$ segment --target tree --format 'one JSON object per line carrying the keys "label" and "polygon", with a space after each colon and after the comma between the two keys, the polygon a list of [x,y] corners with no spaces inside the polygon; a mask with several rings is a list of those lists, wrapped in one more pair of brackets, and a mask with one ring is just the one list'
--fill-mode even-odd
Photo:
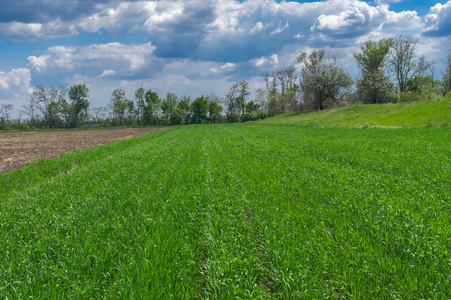
{"label": "tree", "polygon": [[13,105],[11,104],[0,104],[0,114],[3,121],[2,123],[8,124],[10,121],[10,113],[13,109]]}
{"label": "tree", "polygon": [[221,113],[223,109],[222,105],[221,104],[221,100],[218,96],[214,95],[212,95],[208,97],[208,118],[209,122],[216,123],[221,121],[222,119]]}
{"label": "tree", "polygon": [[357,81],[357,92],[358,96],[364,103],[373,104],[395,102],[398,100],[398,95],[395,87],[393,82],[384,74],[383,70],[374,70],[376,71],[367,72],[363,73],[361,79]]}
{"label": "tree", "polygon": [[299,85],[296,84],[297,76],[294,75],[295,69],[294,67],[291,67],[284,70],[283,71],[283,75],[282,79],[284,82],[284,89],[283,94],[285,107],[287,103],[288,104],[291,111],[293,111],[297,110],[298,99],[297,96],[299,89]]}
{"label": "tree", "polygon": [[183,124],[184,120],[184,114],[181,108],[179,107],[175,107],[173,111],[170,118],[170,124],[173,125],[178,125]]}
{"label": "tree", "polygon": [[360,99],[365,103],[376,103],[395,102],[397,98],[396,90],[392,81],[386,76],[384,72],[389,53],[393,43],[393,39],[389,38],[390,39],[383,39],[377,42],[371,41],[366,41],[361,47],[361,52],[353,53],[362,76],[357,82],[357,93]]}
{"label": "tree", "polygon": [[395,39],[392,45],[393,53],[390,62],[391,70],[396,78],[396,79],[400,93],[407,91],[407,82],[416,76],[424,75],[424,73],[428,68],[428,64],[423,56],[418,58],[415,53],[416,51],[418,39],[408,36],[403,36],[401,35]]}
{"label": "tree", "polygon": [[100,123],[105,126],[108,121],[108,108],[106,107],[99,107],[97,108],[92,108],[92,112],[94,120],[92,121],[96,124]]}
{"label": "tree", "polygon": [[192,114],[191,119],[192,119],[192,123],[196,124],[200,124],[205,122],[207,118],[208,108],[208,102],[207,98],[203,95],[194,100],[191,105]]}
{"label": "tree", "polygon": [[189,96],[183,95],[179,100],[178,105],[177,103],[177,108],[179,108],[181,112],[182,116],[182,123],[189,123],[189,122],[191,119],[191,99]]}
{"label": "tree", "polygon": [[280,107],[279,103],[278,94],[279,96],[278,89],[278,79],[276,73],[274,73],[271,75],[267,72],[262,75],[264,77],[266,89],[266,97],[267,101],[266,101],[268,113],[270,116],[274,116],[274,115],[283,111]]}
{"label": "tree", "polygon": [[154,125],[158,124],[158,111],[160,108],[161,103],[161,99],[160,98],[156,92],[150,89],[145,92],[144,97],[146,103],[144,108],[143,115],[144,123],[148,125],[150,124]]}
{"label": "tree", "polygon": [[443,75],[442,82],[442,83],[444,90],[444,94],[445,94],[450,91],[451,91],[451,50],[450,53],[448,55],[446,65],[446,69]]}
{"label": "tree", "polygon": [[245,113],[246,98],[250,95],[248,83],[247,81],[240,81],[242,82],[238,82],[238,96],[236,100],[238,105],[241,110],[241,115],[244,115]]}
{"label": "tree", "polygon": [[375,42],[370,40],[365,42],[361,47],[361,53],[357,52],[353,54],[357,62],[359,68],[362,73],[375,71],[384,69],[391,48],[393,44],[393,40],[391,37],[387,39],[383,39],[378,42]]}
{"label": "tree", "polygon": [[161,105],[162,113],[163,111],[163,116],[166,122],[168,122],[170,121],[173,110],[176,108],[178,100],[178,98],[175,94],[171,93],[167,93],[167,94],[166,98],[162,101]]}
{"label": "tree", "polygon": [[246,104],[246,113],[253,113],[257,112],[257,111],[260,107],[260,105],[256,103],[252,100],[247,103]]}
{"label": "tree", "polygon": [[44,125],[53,128],[57,128],[62,126],[61,111],[61,107],[65,102],[67,91],[66,87],[61,86],[51,87],[46,89],[41,85],[35,89],[33,93],[36,98],[38,102],[37,108],[42,114],[44,121]]}
{"label": "tree", "polygon": [[383,39],[377,42],[371,41],[366,41],[361,47],[361,52],[354,52],[354,58],[356,59],[360,72],[361,77],[357,82],[357,93],[360,99],[365,103],[376,103],[395,102],[397,98],[396,90],[393,83],[385,74],[385,69],[389,53],[393,43],[393,38]]}
{"label": "tree", "polygon": [[132,125],[136,124],[136,114],[134,102],[131,100],[127,99],[126,102],[126,118],[128,122],[126,122],[130,125]]}
{"label": "tree", "polygon": [[137,120],[138,125],[139,123],[140,125],[142,121],[142,117],[145,105],[145,90],[142,85],[141,87],[136,90],[134,94],[135,98],[135,108]]}
{"label": "tree", "polygon": [[278,96],[277,97],[278,108],[279,112],[284,112],[288,109],[293,111],[296,110],[297,104],[297,93],[300,87],[296,84],[297,76],[295,76],[295,67],[289,67],[289,68],[277,71],[274,76],[273,82],[278,84],[280,87],[280,92],[274,94]]}
{"label": "tree", "polygon": [[265,89],[261,88],[260,88],[255,91],[255,101],[259,106],[260,109],[264,111],[267,111],[268,109],[267,101],[268,95],[267,91]]}
{"label": "tree", "polygon": [[121,89],[115,89],[112,93],[110,100],[110,106],[112,110],[113,114],[113,118],[118,124],[122,126],[124,123],[124,119],[126,115],[127,110],[129,106],[129,101],[126,97],[125,95],[125,91]]}
{"label": "tree", "polygon": [[87,98],[88,96],[89,90],[85,84],[81,85],[76,85],[72,86],[69,90],[69,98],[71,101],[70,107],[72,114],[70,122],[70,127],[78,127],[82,125],[87,118],[88,110],[90,104]]}
{"label": "tree", "polygon": [[239,121],[240,108],[240,104],[238,98],[240,94],[239,87],[239,83],[233,83],[228,93],[225,98],[226,110],[226,117],[228,122],[235,122]]}
{"label": "tree", "polygon": [[298,61],[301,65],[301,87],[304,98],[307,98],[312,104],[312,108],[323,110],[327,104],[343,100],[345,94],[346,94],[353,84],[353,78],[341,68],[339,66],[338,60],[334,58],[326,58],[326,52],[322,49],[320,50],[316,50],[309,54],[305,52],[299,53],[298,57]]}
{"label": "tree", "polygon": [[36,126],[36,122],[38,117],[38,110],[39,100],[37,96],[37,90],[34,90],[31,96],[26,101],[22,106],[23,109],[22,112],[29,116],[30,120],[29,121],[31,126]]}

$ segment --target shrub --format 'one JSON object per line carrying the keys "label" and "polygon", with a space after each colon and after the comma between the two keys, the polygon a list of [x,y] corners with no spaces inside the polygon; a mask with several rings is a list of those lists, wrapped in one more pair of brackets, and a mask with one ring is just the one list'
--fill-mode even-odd
{"label": "shrub", "polygon": [[268,117],[268,113],[265,111],[258,111],[257,114],[259,119],[264,119]]}
{"label": "shrub", "polygon": [[408,102],[419,101],[423,98],[421,96],[410,92],[401,92],[399,96],[399,101],[402,102]]}

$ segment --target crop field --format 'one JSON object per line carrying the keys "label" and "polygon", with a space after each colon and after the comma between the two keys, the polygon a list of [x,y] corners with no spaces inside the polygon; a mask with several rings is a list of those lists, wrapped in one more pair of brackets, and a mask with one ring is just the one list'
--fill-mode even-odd
{"label": "crop field", "polygon": [[182,126],[63,155],[56,159],[40,161],[23,169],[0,173],[0,298],[17,299],[90,299],[113,298],[188,299],[451,299],[451,131],[447,128],[392,129],[384,128],[311,128],[251,123]]}

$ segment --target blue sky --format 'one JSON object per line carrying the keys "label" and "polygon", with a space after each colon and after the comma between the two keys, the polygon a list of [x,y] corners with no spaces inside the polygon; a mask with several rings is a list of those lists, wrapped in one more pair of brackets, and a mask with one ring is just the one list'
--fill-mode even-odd
{"label": "blue sky", "polygon": [[168,92],[195,96],[213,93],[224,97],[233,81],[248,80],[252,91],[264,85],[261,74],[295,65],[297,52],[323,48],[342,60],[342,64],[355,78],[359,75],[352,55],[364,41],[409,34],[419,39],[418,54],[424,54],[427,59],[436,63],[436,77],[441,77],[443,60],[451,47],[451,1],[379,0],[369,1],[351,0],[300,1],[252,0],[239,1],[229,0],[215,0],[211,1],[193,0],[126,1],[118,0],[2,0],[0,12],[0,104],[6,103],[13,104],[17,110],[36,85],[52,86],[59,85],[88,84],[92,108],[107,105],[112,91],[121,87],[131,99],[134,90],[142,85],[157,91],[162,97]]}

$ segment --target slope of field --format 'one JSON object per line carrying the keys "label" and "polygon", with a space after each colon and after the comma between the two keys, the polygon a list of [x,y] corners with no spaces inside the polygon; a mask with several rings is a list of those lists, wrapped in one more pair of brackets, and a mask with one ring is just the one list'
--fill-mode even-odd
{"label": "slope of field", "polygon": [[295,112],[278,115],[274,117],[258,121],[260,123],[273,124],[296,125],[315,127],[329,127],[333,126],[344,127],[360,127],[377,126],[400,127],[451,127],[451,96],[418,103],[360,105],[356,105],[334,109],[321,111],[307,111]]}
{"label": "slope of field", "polygon": [[56,159],[41,161],[22,169],[0,175],[0,298],[87,299],[113,298],[184,299],[255,299],[450,299],[451,294],[451,132],[446,128],[395,129],[310,128],[243,123],[177,127],[152,134],[63,155]]}

